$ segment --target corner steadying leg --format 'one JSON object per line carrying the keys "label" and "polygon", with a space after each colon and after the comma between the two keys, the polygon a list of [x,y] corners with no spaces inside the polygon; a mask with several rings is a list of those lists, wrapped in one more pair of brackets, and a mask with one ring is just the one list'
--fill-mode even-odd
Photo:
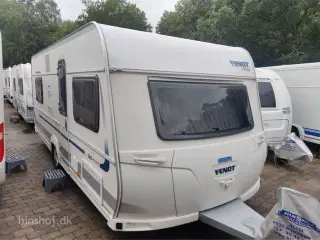
{"label": "corner steadying leg", "polygon": [[24,171],[27,171],[27,166],[25,161],[22,165],[24,169]]}
{"label": "corner steadying leg", "polygon": [[274,164],[276,167],[278,159],[278,158],[275,153],[273,153],[273,158]]}

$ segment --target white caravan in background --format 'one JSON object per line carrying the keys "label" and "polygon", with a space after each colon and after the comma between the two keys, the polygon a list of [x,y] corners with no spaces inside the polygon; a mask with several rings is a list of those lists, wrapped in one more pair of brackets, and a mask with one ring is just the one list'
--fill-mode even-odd
{"label": "white caravan in background", "polygon": [[11,103],[12,103],[13,97],[13,84],[12,73],[12,69],[10,66],[8,69],[7,67],[6,73],[7,71],[6,75],[7,73],[7,81],[8,87],[7,94],[7,98],[10,102]]}
{"label": "white caravan in background", "polygon": [[[0,92],[0,186],[2,186],[4,184],[6,176],[5,171],[5,155],[4,132],[4,103],[3,94],[4,93]],[[0,73],[1,73],[3,69],[2,46],[2,42],[1,31],[0,34]],[[3,81],[0,81],[0,91],[3,91]],[[1,75],[0,78],[1,80]]]}
{"label": "white caravan in background", "polygon": [[6,83],[7,79],[6,76],[7,72],[4,68],[3,70],[1,70],[0,74],[1,78],[0,78],[2,82],[3,90],[3,95],[4,99],[6,97],[7,87]]}
{"label": "white caravan in background", "polygon": [[108,221],[109,228],[119,231],[143,231],[167,228],[199,220],[215,226],[222,216],[220,206],[224,204],[230,209],[236,208],[245,214],[230,213],[230,220],[225,225],[232,224],[230,233],[252,235],[252,230],[241,224],[244,219],[254,217],[257,224],[263,218],[243,203],[257,192],[260,186],[260,175],[266,158],[267,150],[261,116],[254,64],[248,52],[241,48],[230,47],[176,38],[149,33],[91,23],[32,57],[32,78],[34,90],[35,129],[52,153],[55,165],[61,165]]}
{"label": "white caravan in background", "polygon": [[17,109],[17,80],[18,82],[17,77],[17,67],[15,64],[12,68],[12,73],[11,71],[12,79],[12,103],[15,109]]}
{"label": "white caravan in background", "polygon": [[304,141],[320,144],[320,112],[317,110],[320,109],[320,102],[317,97],[319,96],[320,90],[320,83],[319,79],[320,73],[320,63],[310,63],[308,64],[302,64],[288,65],[269,67],[268,69],[274,70],[283,80],[287,87],[291,97],[293,110],[293,122],[292,131]]}
{"label": "white caravan in background", "polygon": [[291,99],[287,88],[280,76],[273,71],[268,69],[257,68],[256,73],[258,84],[262,114],[263,123],[266,135],[268,146],[272,148],[283,141],[284,137],[291,133],[292,121],[292,112]]}
{"label": "white caravan in background", "polygon": [[32,64],[29,63],[25,64],[19,64],[16,69],[17,83],[17,105],[18,111],[27,123],[33,123],[34,121],[34,112],[33,105],[32,92],[31,71],[31,65]]}

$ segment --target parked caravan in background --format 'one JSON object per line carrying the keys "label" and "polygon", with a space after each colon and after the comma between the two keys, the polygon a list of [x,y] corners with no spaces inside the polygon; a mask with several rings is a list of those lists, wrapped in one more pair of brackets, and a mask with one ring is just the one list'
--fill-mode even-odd
{"label": "parked caravan in background", "polygon": [[119,231],[142,231],[166,228],[202,219],[213,226],[218,216],[215,210],[225,203],[231,210],[237,203],[237,210],[246,212],[239,215],[237,224],[249,234],[253,232],[241,224],[252,213],[261,220],[259,215],[243,203],[257,192],[260,186],[260,174],[266,158],[267,150],[261,116],[254,64],[248,52],[242,48],[230,47],[176,38],[150,33],[90,23],[32,57],[32,75],[36,131],[52,153],[55,165],[61,165],[108,221],[109,228]]}
{"label": "parked caravan in background", "polygon": [[34,121],[34,112],[33,105],[32,92],[31,71],[31,65],[32,64],[28,63],[26,64],[22,64],[18,65],[16,69],[17,83],[17,105],[18,111],[27,123],[33,123]]}
{"label": "parked caravan in background", "polygon": [[292,131],[304,141],[320,144],[320,112],[317,110],[320,109],[320,101],[316,98],[320,93],[320,81],[318,80],[320,72],[320,63],[310,63],[306,64],[285,65],[279,66],[269,67],[266,69],[272,69],[280,76],[286,85],[291,96],[293,112],[293,122]]}
{"label": "parked caravan in background", "polygon": [[[5,171],[5,152],[4,135],[5,137],[4,130],[4,105],[3,92],[2,93],[3,89],[3,81],[0,81],[0,185],[1,186],[4,184],[6,176]],[[3,68],[2,42],[1,31],[0,33],[0,73],[2,72]]]}
{"label": "parked caravan in background", "polygon": [[12,103],[15,109],[17,109],[17,80],[18,82],[17,77],[17,67],[16,65],[12,67],[12,73],[11,71],[12,81]]}
{"label": "parked caravan in background", "polygon": [[3,90],[3,97],[6,98],[7,87],[6,86],[6,79],[7,81],[6,76],[6,71],[4,68],[2,71],[1,69],[0,75],[1,77],[0,78],[2,82]]}
{"label": "parked caravan in background", "polygon": [[256,73],[258,84],[259,93],[262,112],[263,123],[266,135],[268,146],[272,148],[283,141],[284,137],[291,133],[292,121],[292,112],[291,99],[287,88],[283,81],[278,74],[273,71],[269,69],[265,69],[257,68]]}
{"label": "parked caravan in background", "polygon": [[8,89],[7,92],[7,98],[12,104],[13,96],[13,91],[12,76],[12,68],[10,67],[6,69]]}

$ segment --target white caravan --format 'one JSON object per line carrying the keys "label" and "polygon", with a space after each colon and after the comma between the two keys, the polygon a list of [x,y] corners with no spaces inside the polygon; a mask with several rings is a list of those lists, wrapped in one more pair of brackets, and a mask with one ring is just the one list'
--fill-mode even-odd
{"label": "white caravan", "polygon": [[320,144],[320,113],[317,111],[320,107],[320,102],[317,98],[320,92],[320,83],[318,80],[320,72],[320,63],[311,63],[307,64],[302,64],[288,65],[269,67],[268,69],[274,70],[282,79],[286,85],[291,96],[293,112],[293,122],[292,131],[304,141]]}
{"label": "white caravan", "polygon": [[[60,164],[106,218],[111,229],[119,231],[140,231],[162,229],[195,221],[201,219],[212,225],[222,216],[218,206],[228,203],[229,210],[237,205],[239,211],[244,210],[245,214],[234,212],[227,224],[232,223],[242,232],[252,234],[251,230],[240,224],[246,218],[251,217],[251,209],[242,202],[250,198],[258,191],[260,184],[260,174],[265,162],[267,150],[262,123],[254,64],[248,52],[244,49],[182,39],[91,23],[32,57],[32,79],[34,90],[35,128],[44,142],[51,151],[56,165]],[[261,221],[261,216],[254,212],[254,216]]]}
{"label": "white caravan", "polygon": [[[4,134],[4,103],[3,94],[4,93],[0,92],[0,186],[2,186],[5,181],[6,176],[5,171],[5,153]],[[0,34],[0,73],[2,72],[3,68],[2,48],[2,42],[1,31]],[[3,81],[0,81],[0,91],[3,91]],[[1,75],[0,78],[1,80]]]}
{"label": "white caravan", "polygon": [[11,77],[12,75],[12,103],[15,109],[17,109],[17,80],[18,82],[17,77],[16,71],[17,73],[17,67],[15,64],[12,68]]}
{"label": "white caravan", "polygon": [[12,69],[10,66],[9,69],[8,67],[6,71],[7,81],[8,88],[7,91],[7,98],[12,104],[13,96],[13,86],[12,73]]}
{"label": "white caravan", "polygon": [[273,148],[277,144],[281,143],[285,136],[291,133],[292,121],[292,112],[291,99],[287,88],[280,76],[273,71],[272,70],[257,68],[256,73],[258,84],[262,114],[263,123],[267,141],[269,147]]}
{"label": "white caravan", "polygon": [[27,123],[33,123],[34,121],[34,114],[33,105],[32,92],[31,71],[31,65],[32,64],[29,63],[25,64],[20,64],[18,65],[16,71],[17,81],[17,105],[18,111]]}
{"label": "white caravan", "polygon": [[6,76],[7,72],[4,68],[3,70],[1,70],[0,74],[1,78],[0,78],[2,82],[3,90],[3,96],[5,99],[6,95],[7,89],[6,83],[7,79]]}

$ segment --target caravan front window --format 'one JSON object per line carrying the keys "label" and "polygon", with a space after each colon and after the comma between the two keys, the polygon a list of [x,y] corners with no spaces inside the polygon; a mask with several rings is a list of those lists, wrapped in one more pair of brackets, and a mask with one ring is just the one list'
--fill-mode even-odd
{"label": "caravan front window", "polygon": [[253,128],[254,123],[246,86],[241,84],[222,84],[200,83],[173,82],[157,81],[149,81],[149,89],[158,136],[163,140],[179,140],[198,139],[225,136],[247,131]]}
{"label": "caravan front window", "polygon": [[264,108],[274,108],[276,107],[276,103],[274,91],[272,86],[270,82],[258,82],[258,86],[260,99],[261,107]]}

